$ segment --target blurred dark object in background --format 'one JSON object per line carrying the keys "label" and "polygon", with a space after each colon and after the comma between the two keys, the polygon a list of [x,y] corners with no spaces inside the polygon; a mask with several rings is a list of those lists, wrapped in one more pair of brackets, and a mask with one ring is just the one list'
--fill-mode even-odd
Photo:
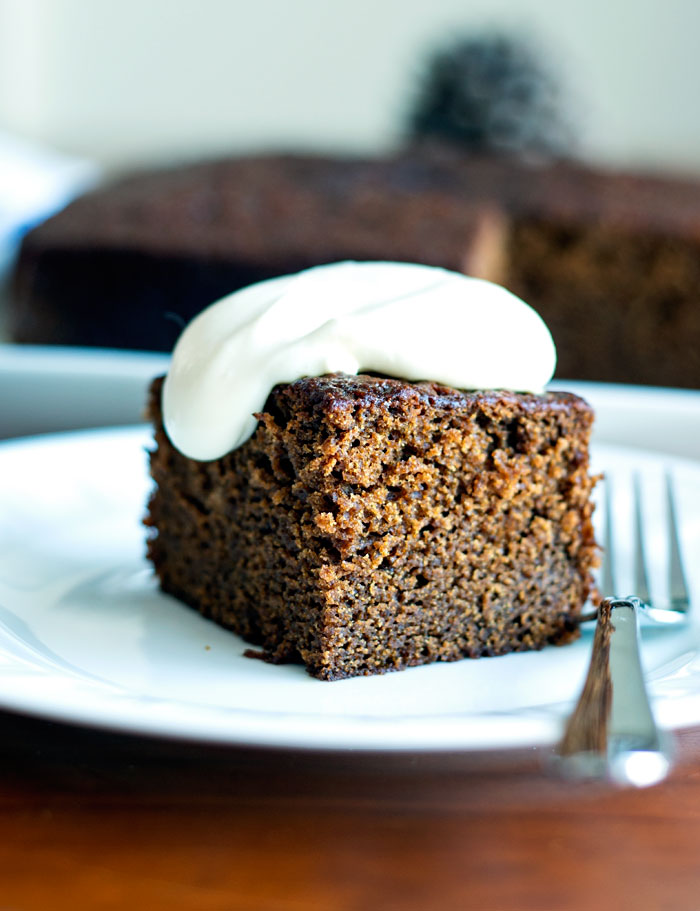
{"label": "blurred dark object in background", "polygon": [[523,38],[495,32],[458,38],[435,53],[430,60],[423,75],[409,119],[409,136],[415,140],[437,140],[457,145],[463,152],[478,155],[492,154],[542,158],[561,158],[569,155],[573,141],[573,128],[563,110],[561,82],[547,66],[546,57]]}

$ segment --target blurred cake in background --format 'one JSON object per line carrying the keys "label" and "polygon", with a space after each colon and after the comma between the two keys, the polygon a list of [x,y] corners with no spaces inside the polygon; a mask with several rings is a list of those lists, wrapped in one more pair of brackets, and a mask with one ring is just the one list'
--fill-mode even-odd
{"label": "blurred cake in background", "polygon": [[556,104],[556,84],[538,66],[536,54],[496,35],[456,43],[436,55],[427,70],[410,116],[410,141],[402,152],[380,159],[279,155],[250,156],[131,176],[84,196],[26,236],[15,276],[10,330],[16,341],[170,350],[183,324],[209,303],[250,282],[344,259],[411,261],[449,268],[500,282],[533,304],[551,328],[559,353],[559,377],[694,387],[700,383],[700,181],[605,173],[566,160],[572,133]]}
{"label": "blurred cake in background", "polygon": [[16,277],[13,333],[18,340],[170,350],[181,326],[206,305],[240,287],[272,276],[300,271],[313,265],[348,259],[414,261],[470,272],[491,271],[490,250],[500,248],[500,224],[489,210],[454,197],[458,176],[451,168],[410,156],[383,161],[299,156],[262,156],[215,162],[131,177],[81,198],[26,237]]}

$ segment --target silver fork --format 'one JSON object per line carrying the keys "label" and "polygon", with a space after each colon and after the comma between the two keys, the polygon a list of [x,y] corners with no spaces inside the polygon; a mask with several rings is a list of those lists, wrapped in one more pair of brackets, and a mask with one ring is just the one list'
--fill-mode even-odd
{"label": "silver fork", "polygon": [[606,482],[605,497],[604,559],[601,584],[605,597],[597,611],[597,624],[588,674],[578,703],[566,726],[565,733],[556,750],[559,763],[566,775],[577,778],[609,779],[624,785],[648,786],[662,780],[670,769],[674,750],[670,738],[657,727],[647,693],[640,658],[639,619],[643,615],[655,623],[675,623],[686,619],[689,608],[688,586],[683,568],[672,482],[670,475],[666,475],[667,529],[669,548],[668,579],[668,605],[651,606],[643,532],[641,487],[638,476],[634,478],[634,579],[637,596],[617,597],[610,483]]}

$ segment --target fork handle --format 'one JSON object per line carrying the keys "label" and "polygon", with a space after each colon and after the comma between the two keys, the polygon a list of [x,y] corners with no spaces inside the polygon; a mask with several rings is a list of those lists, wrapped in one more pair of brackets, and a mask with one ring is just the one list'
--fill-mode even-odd
{"label": "fork handle", "polygon": [[590,664],[583,690],[557,750],[564,772],[578,778],[609,778],[619,783],[644,786],[656,783],[666,776],[671,762],[670,742],[656,725],[648,697],[641,666],[638,621],[643,605],[637,597],[605,599],[600,605]]}

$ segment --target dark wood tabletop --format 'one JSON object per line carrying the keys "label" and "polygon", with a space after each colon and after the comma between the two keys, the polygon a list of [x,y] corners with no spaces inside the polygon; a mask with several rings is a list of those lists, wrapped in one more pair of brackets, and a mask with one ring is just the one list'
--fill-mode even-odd
{"label": "dark wood tabletop", "polygon": [[215,747],[114,734],[7,714],[0,714],[1,757],[0,798],[0,911],[103,909],[200,909],[343,911],[351,909],[564,909],[646,909],[680,911],[700,908],[700,730],[681,733],[677,766],[667,782],[646,790],[624,790],[605,785],[572,785],[553,776],[544,750],[491,753],[396,754],[320,753]]}

